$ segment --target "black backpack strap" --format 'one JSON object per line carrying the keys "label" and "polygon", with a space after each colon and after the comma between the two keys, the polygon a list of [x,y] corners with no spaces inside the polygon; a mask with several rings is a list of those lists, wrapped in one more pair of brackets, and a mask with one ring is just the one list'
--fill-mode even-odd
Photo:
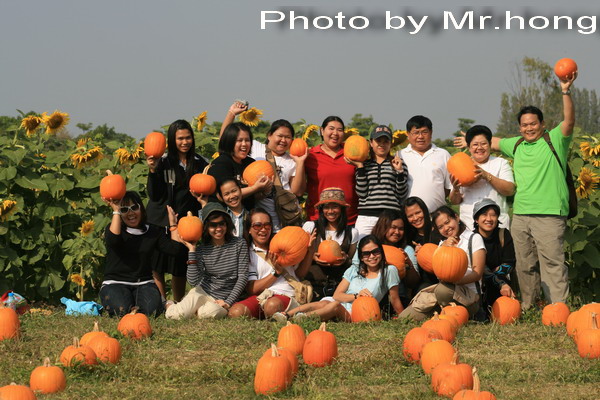
{"label": "black backpack strap", "polygon": [[517,148],[524,140],[524,138],[522,137],[520,138],[519,138],[517,142],[516,142],[514,147],[513,150],[513,159],[515,156]]}

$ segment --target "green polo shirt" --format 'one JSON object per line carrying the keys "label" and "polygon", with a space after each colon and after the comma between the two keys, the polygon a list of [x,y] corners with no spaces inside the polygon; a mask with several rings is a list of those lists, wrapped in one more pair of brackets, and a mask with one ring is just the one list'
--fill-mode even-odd
{"label": "green polo shirt", "polygon": [[500,149],[505,156],[515,159],[513,165],[516,188],[514,203],[514,214],[536,214],[568,216],[568,198],[569,198],[564,169],[567,164],[567,156],[572,139],[572,135],[568,137],[563,136],[560,124],[549,132],[550,139],[559,157],[564,168],[561,170],[556,158],[543,138],[531,143],[524,141],[517,147],[516,154],[513,154],[514,147],[520,137],[505,138],[500,140]]}

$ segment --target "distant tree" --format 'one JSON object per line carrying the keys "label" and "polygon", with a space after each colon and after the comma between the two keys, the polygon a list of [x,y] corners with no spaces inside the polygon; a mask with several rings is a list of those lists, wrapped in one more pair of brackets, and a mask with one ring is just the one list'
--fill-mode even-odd
{"label": "distant tree", "polygon": [[360,113],[356,113],[351,119],[350,123],[347,124],[346,128],[355,128],[359,130],[360,134],[364,136],[368,136],[371,132],[375,126],[379,125],[379,123],[375,122],[372,115],[365,117]]}

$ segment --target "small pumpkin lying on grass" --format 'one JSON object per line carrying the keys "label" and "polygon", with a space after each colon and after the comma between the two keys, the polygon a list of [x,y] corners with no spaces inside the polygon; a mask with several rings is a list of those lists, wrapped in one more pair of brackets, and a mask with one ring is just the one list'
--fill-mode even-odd
{"label": "small pumpkin lying on grass", "polygon": [[73,344],[65,348],[61,354],[60,358],[60,362],[66,367],[72,367],[82,365],[97,365],[97,358],[95,352],[88,346],[84,346],[80,344],[79,340],[76,336],[73,340]]}
{"label": "small pumpkin lying on grass", "polygon": [[20,334],[20,321],[16,312],[11,308],[0,305],[0,341],[13,338],[18,338]]}
{"label": "small pumpkin lying on grass", "polygon": [[256,394],[270,395],[279,392],[284,391],[291,384],[292,376],[292,368],[289,359],[285,356],[279,353],[276,346],[273,343],[270,350],[259,359],[256,369],[254,383],[254,389]]}
{"label": "small pumpkin lying on grass", "polygon": [[44,359],[43,365],[35,368],[30,375],[30,388],[34,391],[38,391],[44,394],[55,393],[64,390],[66,387],[66,378],[62,369],[57,366],[52,366],[48,357]]}
{"label": "small pumpkin lying on grass", "polygon": [[122,317],[117,326],[118,331],[123,335],[132,339],[138,340],[152,335],[152,329],[148,317],[142,313],[138,313],[137,307],[134,307],[130,313]]}
{"label": "small pumpkin lying on grass", "polygon": [[324,321],[319,329],[312,331],[308,336],[304,344],[303,355],[304,362],[308,365],[316,367],[323,367],[332,364],[338,355],[338,351],[336,338],[334,334],[326,330],[326,324]]}
{"label": "small pumpkin lying on grass", "polygon": [[33,391],[29,387],[15,384],[14,382],[9,385],[4,386],[0,388],[0,399],[5,400],[35,400],[37,399]]}
{"label": "small pumpkin lying on grass", "polygon": [[98,321],[94,321],[94,326],[92,331],[86,333],[81,337],[80,342],[81,345],[89,345],[89,342],[93,339],[97,337],[108,337],[108,334],[105,332],[100,330]]}
{"label": "small pumpkin lying on grass", "polygon": [[304,330],[299,325],[291,323],[289,320],[286,325],[279,330],[277,346],[281,348],[286,348],[290,350],[297,355],[301,355],[302,353],[306,337]]}

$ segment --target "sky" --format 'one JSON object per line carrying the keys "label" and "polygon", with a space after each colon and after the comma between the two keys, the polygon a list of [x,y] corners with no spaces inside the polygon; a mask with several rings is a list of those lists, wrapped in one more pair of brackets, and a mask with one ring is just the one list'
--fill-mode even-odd
{"label": "sky", "polygon": [[[232,100],[242,98],[264,111],[264,119],[271,121],[282,118],[295,122],[300,119],[319,125],[328,115],[338,115],[348,122],[355,113],[374,116],[375,121],[401,128],[412,115],[423,114],[432,118],[435,137],[449,137],[457,128],[457,118],[470,118],[495,129],[500,113],[500,95],[513,87],[515,65],[526,56],[539,58],[553,65],[555,61],[566,56],[575,59],[580,67],[576,87],[600,90],[600,82],[593,71],[600,71],[599,31],[589,34],[578,33],[577,18],[583,16],[600,17],[600,6],[597,1],[497,1],[474,7],[455,0],[403,1],[331,1],[145,0],[35,0],[5,1],[0,2],[0,46],[3,55],[0,64],[0,115],[18,116],[16,110],[41,112],[59,110],[70,113],[69,132],[78,135],[77,123],[105,124],[137,138],[181,118],[190,120],[206,109],[209,121],[222,120]],[[449,11],[458,20],[471,9],[475,16],[492,16],[481,29],[443,29],[443,11]],[[523,17],[527,28],[532,16],[550,17],[549,28],[519,30],[516,21],[508,31],[501,19],[506,12]],[[345,17],[341,29],[315,29],[311,23],[316,16],[336,16],[340,11]],[[280,11],[287,18],[281,23],[269,22],[261,29],[261,11]],[[552,16],[573,16],[573,29],[552,30]],[[385,29],[386,12],[406,19],[403,29]],[[303,30],[300,21],[290,30],[290,12],[309,18],[309,29]],[[370,25],[364,29],[351,29],[348,19],[359,16],[367,17]],[[428,17],[416,34],[408,16],[417,21]],[[327,20],[321,17],[316,23],[324,27]],[[266,14],[267,19],[275,19],[276,14]],[[365,20],[355,18],[357,27]],[[541,26],[542,18],[532,22]]]}

